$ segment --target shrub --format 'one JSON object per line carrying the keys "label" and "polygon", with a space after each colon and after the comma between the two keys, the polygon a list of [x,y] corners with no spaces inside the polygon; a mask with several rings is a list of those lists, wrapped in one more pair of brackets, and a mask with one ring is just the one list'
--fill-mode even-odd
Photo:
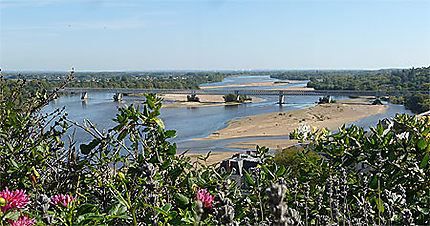
{"label": "shrub", "polygon": [[[289,174],[297,177],[298,176],[300,175],[300,171],[306,160],[307,159],[302,156],[301,155],[306,151],[306,147],[304,146],[302,147],[295,146],[284,149],[276,151],[274,156],[274,160],[277,165],[279,166],[283,166],[289,169]],[[311,152],[306,152],[307,158],[320,158],[320,156],[316,154]]]}
{"label": "shrub", "polygon": [[223,97],[226,103],[231,102],[235,102],[242,103],[246,101],[250,101],[253,99],[250,97],[248,97],[244,95],[240,95],[232,93],[230,94],[224,95]]}

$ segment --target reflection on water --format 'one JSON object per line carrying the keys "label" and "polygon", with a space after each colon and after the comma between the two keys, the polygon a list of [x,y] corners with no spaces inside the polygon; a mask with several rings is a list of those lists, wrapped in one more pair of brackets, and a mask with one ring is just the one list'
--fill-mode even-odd
{"label": "reflection on water", "polygon": [[[177,142],[179,150],[185,150],[189,149],[193,152],[204,152],[209,150],[216,151],[235,151],[236,149],[222,147],[226,145],[241,141],[253,139],[254,138],[247,138],[205,141],[188,141],[188,139],[195,138],[203,138],[218,130],[226,127],[229,121],[248,116],[273,112],[280,112],[306,108],[314,106],[319,97],[315,96],[286,96],[286,102],[288,103],[281,106],[277,104],[278,96],[259,96],[263,101],[256,103],[251,103],[239,105],[204,107],[162,108],[160,117],[164,122],[167,129],[173,129],[177,131],[178,136],[171,140]],[[143,102],[143,97],[136,97],[124,96],[122,103],[112,101],[113,93],[88,93],[88,99],[81,101],[80,94],[73,95],[61,96],[43,109],[43,112],[50,112],[57,108],[65,106],[71,120],[82,123],[84,119],[90,119],[100,130],[110,128],[115,125],[112,120],[115,116],[117,112],[116,107],[133,104],[139,104]],[[385,114],[377,115],[362,119],[353,124],[366,127],[375,125],[379,119],[394,116],[396,112],[404,113],[402,112],[410,113],[410,111],[405,110],[403,106],[395,105],[390,105]],[[252,82],[275,81],[268,76],[243,76],[239,77],[227,78],[222,82],[210,84],[214,86],[219,85],[235,84]],[[80,129],[76,129],[76,136],[78,144],[84,142],[89,142],[92,138],[90,135]],[[277,87],[300,86],[306,86],[306,81],[303,82],[279,86]],[[265,87],[241,87],[244,88],[253,89]],[[346,99],[346,97],[335,97],[336,100]],[[280,139],[287,139],[284,137],[277,137]]]}
{"label": "reflection on water", "polygon": [[87,99],[83,99],[82,101],[81,99],[82,105],[82,109],[86,109],[87,107],[88,102]]}

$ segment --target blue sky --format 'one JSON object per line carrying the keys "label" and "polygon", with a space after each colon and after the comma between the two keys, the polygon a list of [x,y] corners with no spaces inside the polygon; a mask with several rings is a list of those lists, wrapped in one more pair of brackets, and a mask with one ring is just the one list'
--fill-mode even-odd
{"label": "blue sky", "polygon": [[0,0],[0,66],[5,70],[68,70],[72,65],[79,70],[216,70],[239,69],[353,69],[402,68],[430,65],[430,1],[356,1],[352,0],[336,1],[316,1],[296,0],[274,1],[188,0],[155,1],[109,0]]}

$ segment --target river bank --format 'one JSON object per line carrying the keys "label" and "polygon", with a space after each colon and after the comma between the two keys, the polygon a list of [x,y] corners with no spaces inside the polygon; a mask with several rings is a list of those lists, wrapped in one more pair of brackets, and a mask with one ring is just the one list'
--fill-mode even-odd
{"label": "river bank", "polygon": [[230,88],[234,88],[253,87],[258,87],[275,86],[273,87],[279,86],[283,86],[289,84],[298,83],[301,81],[295,81],[289,80],[287,81],[276,81],[256,82],[243,83],[235,84],[222,85],[214,86],[202,86],[199,88],[204,89],[211,89]]}
{"label": "river bank", "polygon": [[[210,107],[217,106],[238,105],[243,103],[225,103],[223,96],[224,95],[198,95],[198,96],[200,100],[199,102],[191,102],[187,101],[187,95],[181,94],[163,94],[165,95],[161,95],[161,96],[165,102],[163,105],[163,108],[167,108],[188,107]],[[244,103],[254,103],[263,101],[263,99],[262,98],[252,97],[252,101],[247,101]]]}
{"label": "river bank", "polygon": [[[249,137],[269,137],[288,136],[291,131],[303,124],[314,126],[320,128],[324,127],[330,130],[335,130],[342,125],[352,122],[374,115],[385,113],[388,106],[382,105],[372,105],[370,100],[366,99],[349,99],[330,104],[321,104],[310,108],[284,112],[276,112],[251,116],[246,117],[228,122],[227,128],[216,131],[205,138],[189,139],[194,141],[203,140],[212,140]],[[255,145],[266,146],[279,149],[287,146],[294,145],[293,141],[287,141],[284,139],[256,139],[251,141],[239,142],[228,146],[228,147],[249,149],[252,145],[255,149]]]}

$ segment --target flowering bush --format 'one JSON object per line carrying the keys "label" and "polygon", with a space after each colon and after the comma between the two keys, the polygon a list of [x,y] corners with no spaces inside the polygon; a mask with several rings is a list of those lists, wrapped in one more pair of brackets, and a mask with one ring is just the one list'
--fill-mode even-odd
{"label": "flowering bush", "polygon": [[201,202],[202,203],[204,208],[212,209],[212,203],[214,199],[214,197],[207,192],[207,189],[201,189],[199,188],[197,192],[197,200]]}
{"label": "flowering bush", "polygon": [[25,208],[26,205],[30,202],[29,197],[29,195],[26,195],[24,190],[20,190],[10,191],[6,186],[6,189],[0,192],[0,199],[4,199],[3,204],[1,204],[1,212],[5,213],[6,212],[11,209],[15,210],[21,208]]}
{"label": "flowering bush", "polygon": [[61,195],[57,195],[52,198],[50,203],[53,205],[58,205],[66,207],[70,206],[75,199],[70,195],[59,194]]}
{"label": "flowering bush", "polygon": [[20,216],[18,220],[14,221],[13,220],[9,220],[8,223],[12,226],[30,226],[35,224],[36,223],[34,219],[27,218],[26,216]]}
{"label": "flowering bush", "polygon": [[3,221],[7,221],[11,225],[19,226],[23,226],[32,225],[36,223],[34,219],[27,218],[21,211],[30,203],[29,196],[30,195],[26,195],[24,190],[20,190],[10,191],[6,186],[6,189],[0,192],[0,203],[1,211],[0,216]]}

